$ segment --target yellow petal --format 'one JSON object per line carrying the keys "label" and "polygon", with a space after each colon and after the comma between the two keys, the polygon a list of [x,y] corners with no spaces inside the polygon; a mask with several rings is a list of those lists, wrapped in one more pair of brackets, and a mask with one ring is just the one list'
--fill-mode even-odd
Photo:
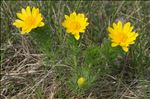
{"label": "yellow petal", "polygon": [[134,26],[130,27],[129,32],[133,32],[132,31],[134,27],[132,27]]}
{"label": "yellow petal", "polygon": [[122,43],[121,41],[120,46],[125,47],[123,46],[128,46],[130,44],[123,42]]}
{"label": "yellow petal", "polygon": [[108,27],[108,32],[110,33],[114,33],[114,30],[110,27]]}
{"label": "yellow petal", "polygon": [[27,27],[23,27],[21,33],[22,34],[26,34]]}
{"label": "yellow petal", "polygon": [[24,32],[29,33],[30,32],[32,28],[29,28]]}
{"label": "yellow petal", "polygon": [[118,44],[116,43],[112,43],[111,46],[114,47],[118,46]]}
{"label": "yellow petal", "polygon": [[118,25],[121,29],[122,27],[122,22],[120,21],[118,21]]}
{"label": "yellow petal", "polygon": [[39,13],[37,17],[38,21],[42,21],[44,19],[40,16],[43,16],[40,14]]}
{"label": "yellow petal", "polygon": [[22,36],[23,35],[27,33],[25,31],[21,31]]}
{"label": "yellow petal", "polygon": [[65,19],[68,19],[70,17],[67,15],[65,15]]}
{"label": "yellow petal", "polygon": [[83,33],[86,31],[84,30],[79,31],[82,33]]}
{"label": "yellow petal", "polygon": [[41,27],[45,25],[44,22],[40,22],[39,27]]}
{"label": "yellow petal", "polygon": [[84,14],[78,14],[79,17],[84,18]]}
{"label": "yellow petal", "polygon": [[138,33],[132,32],[130,33],[132,34],[130,34],[128,39],[127,42],[131,42],[135,40],[138,35]]}
{"label": "yellow petal", "polygon": [[36,8],[35,11],[35,15],[41,14],[39,12],[39,8]]}
{"label": "yellow petal", "polygon": [[139,36],[138,32],[137,34],[136,32],[135,37]]}
{"label": "yellow petal", "polygon": [[74,36],[76,40],[79,40],[80,36],[79,34],[75,34]]}
{"label": "yellow petal", "polygon": [[31,11],[30,6],[27,6],[26,11],[27,15],[30,16],[31,16]]}
{"label": "yellow petal", "polygon": [[21,11],[24,17],[25,16],[26,18],[27,14],[26,11],[23,7],[22,10],[23,11]]}
{"label": "yellow petal", "polygon": [[119,20],[117,25],[118,27],[118,28],[119,33],[122,29],[122,22],[120,21]]}
{"label": "yellow petal", "polygon": [[128,33],[130,28],[130,22],[127,22],[124,26],[123,31],[126,33]]}
{"label": "yellow petal", "polygon": [[66,26],[65,22],[66,24],[65,20],[63,23],[62,21],[62,26],[65,27],[66,27]]}
{"label": "yellow petal", "polygon": [[32,15],[33,17],[37,17],[40,13],[39,12],[39,8],[37,8],[33,7],[32,11]]}
{"label": "yellow petal", "polygon": [[23,14],[19,13],[17,13],[17,17],[22,20],[25,20],[25,16]]}
{"label": "yellow petal", "polygon": [[89,24],[90,23],[86,22],[85,26],[88,26]]}
{"label": "yellow petal", "polygon": [[70,14],[70,18],[73,18],[73,20],[76,16],[76,12],[72,12],[74,13]]}
{"label": "yellow petal", "polygon": [[36,14],[36,9],[37,8],[33,7],[32,12],[32,16],[35,17],[36,17],[37,13]]}
{"label": "yellow petal", "polygon": [[130,44],[134,44],[136,42],[133,41],[131,42],[128,43]]}
{"label": "yellow petal", "polygon": [[71,33],[71,30],[69,29],[66,30],[67,33]]}
{"label": "yellow petal", "polygon": [[24,22],[18,19],[14,21],[16,22],[13,23],[13,25],[19,28],[23,26],[24,24]]}
{"label": "yellow petal", "polygon": [[72,15],[76,15],[76,12],[73,12]]}
{"label": "yellow petal", "polygon": [[116,23],[113,23],[113,28],[116,29],[117,29],[117,27]]}
{"label": "yellow petal", "polygon": [[110,36],[108,37],[112,39],[114,37],[111,32],[110,34],[109,32],[108,36]]}
{"label": "yellow petal", "polygon": [[34,28],[28,27],[23,27],[22,29],[22,33],[20,34],[27,34]]}
{"label": "yellow petal", "polygon": [[122,47],[125,52],[128,52],[128,47]]}
{"label": "yellow petal", "polygon": [[89,20],[87,19],[89,18],[85,18],[85,21]]}

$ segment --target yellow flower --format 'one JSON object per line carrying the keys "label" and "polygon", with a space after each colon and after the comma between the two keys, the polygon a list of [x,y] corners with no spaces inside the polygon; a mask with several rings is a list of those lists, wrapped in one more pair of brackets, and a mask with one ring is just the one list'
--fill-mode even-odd
{"label": "yellow flower", "polygon": [[77,83],[79,87],[83,87],[85,85],[86,81],[87,80],[83,77],[80,77],[77,82]]}
{"label": "yellow flower", "polygon": [[20,19],[16,19],[14,23],[12,24],[18,28],[21,28],[22,30],[21,34],[26,34],[30,32],[31,30],[35,28],[44,26],[44,23],[42,21],[43,19],[40,12],[39,13],[39,8],[37,8],[33,7],[32,10],[32,12],[29,6],[27,6],[25,10],[23,7],[21,13],[16,13],[18,18]]}
{"label": "yellow flower", "polygon": [[67,30],[66,29],[67,33],[72,33],[70,34],[74,35],[75,39],[78,40],[79,40],[80,36],[79,32],[80,34],[80,32],[83,33],[85,32],[86,26],[88,26],[89,23],[87,22],[88,18],[85,17],[84,14],[81,13],[77,14],[75,13],[77,12],[74,12],[70,14],[70,16],[65,15],[65,19],[62,24],[64,28],[65,27]]}
{"label": "yellow flower", "polygon": [[130,26],[130,22],[128,22],[123,25],[121,21],[118,21],[117,25],[116,23],[113,23],[113,29],[112,27],[108,27],[109,36],[112,42],[111,46],[114,47],[118,46],[119,44],[125,52],[128,52],[128,47],[130,44],[134,44],[135,42],[133,41],[137,39],[136,38],[138,35],[139,34],[133,31],[131,30],[133,30],[133,26]]}

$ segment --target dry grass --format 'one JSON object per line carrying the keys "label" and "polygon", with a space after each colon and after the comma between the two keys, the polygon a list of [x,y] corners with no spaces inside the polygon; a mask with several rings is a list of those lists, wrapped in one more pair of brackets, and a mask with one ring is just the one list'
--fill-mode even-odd
{"label": "dry grass", "polygon": [[[10,96],[19,97],[23,95],[23,98],[32,97],[36,95],[38,96],[38,93],[34,93],[36,92],[34,91],[38,89],[38,87],[45,89],[44,91],[45,95],[43,96],[45,97],[49,97],[55,92],[57,85],[56,85],[54,76],[53,71],[52,69],[48,70],[45,70],[44,64],[42,61],[43,54],[37,54],[39,53],[35,50],[34,50],[32,45],[28,41],[29,39],[23,36],[21,36],[21,38],[17,44],[15,44],[15,46],[12,44],[11,43],[8,49],[7,47],[7,59],[6,57],[3,61],[2,59],[1,70],[1,95],[6,98],[5,96],[10,95]],[[47,94],[46,93],[49,93],[50,95],[50,96]],[[41,90],[40,88],[39,91]],[[49,90],[52,89],[54,90]]]}

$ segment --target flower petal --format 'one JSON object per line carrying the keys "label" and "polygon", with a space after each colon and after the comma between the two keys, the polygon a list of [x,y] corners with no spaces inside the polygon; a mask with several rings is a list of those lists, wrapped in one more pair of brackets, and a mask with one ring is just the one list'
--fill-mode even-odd
{"label": "flower petal", "polygon": [[125,32],[123,33],[128,33],[130,28],[130,22],[127,22],[124,26],[123,30]]}
{"label": "flower petal", "polygon": [[117,25],[118,29],[119,33],[122,29],[122,22],[120,21],[119,20]]}
{"label": "flower petal", "polygon": [[16,21],[12,24],[15,26],[19,28],[23,26],[24,26],[24,22],[22,20],[16,19],[18,20],[14,20]]}
{"label": "flower petal", "polygon": [[125,52],[128,52],[128,47],[122,47]]}
{"label": "flower petal", "polygon": [[116,29],[117,29],[117,27],[116,23],[113,23],[113,28]]}
{"label": "flower petal", "polygon": [[114,30],[110,27],[108,27],[108,32],[112,33],[113,35],[114,31]]}
{"label": "flower petal", "polygon": [[68,19],[70,17],[67,15],[65,15],[65,19]]}
{"label": "flower petal", "polygon": [[21,13],[16,13],[18,18],[22,20],[25,20],[25,16]]}
{"label": "flower petal", "polygon": [[40,22],[39,27],[41,27],[45,25],[44,22]]}
{"label": "flower petal", "polygon": [[111,46],[114,47],[118,46],[118,44],[116,43],[112,43]]}
{"label": "flower petal", "polygon": [[24,17],[27,17],[27,14],[25,9],[23,8],[22,7],[21,12]]}
{"label": "flower petal", "polygon": [[30,6],[27,6],[26,11],[27,15],[30,16],[31,16],[31,11]]}
{"label": "flower petal", "polygon": [[76,40],[79,40],[80,36],[79,34],[75,34],[74,36]]}

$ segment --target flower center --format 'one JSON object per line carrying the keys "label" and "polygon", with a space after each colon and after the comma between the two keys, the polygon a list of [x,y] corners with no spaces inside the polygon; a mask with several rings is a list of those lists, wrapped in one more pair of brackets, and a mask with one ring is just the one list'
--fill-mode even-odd
{"label": "flower center", "polygon": [[123,33],[119,33],[119,34],[116,38],[119,43],[125,42],[126,38],[127,38],[125,34]]}
{"label": "flower center", "polygon": [[75,21],[74,22],[73,21],[71,25],[73,29],[74,30],[79,30],[81,26],[79,23],[80,22]]}
{"label": "flower center", "polygon": [[32,16],[28,16],[28,19],[27,17],[26,22],[27,26],[31,27],[35,25],[35,20]]}

